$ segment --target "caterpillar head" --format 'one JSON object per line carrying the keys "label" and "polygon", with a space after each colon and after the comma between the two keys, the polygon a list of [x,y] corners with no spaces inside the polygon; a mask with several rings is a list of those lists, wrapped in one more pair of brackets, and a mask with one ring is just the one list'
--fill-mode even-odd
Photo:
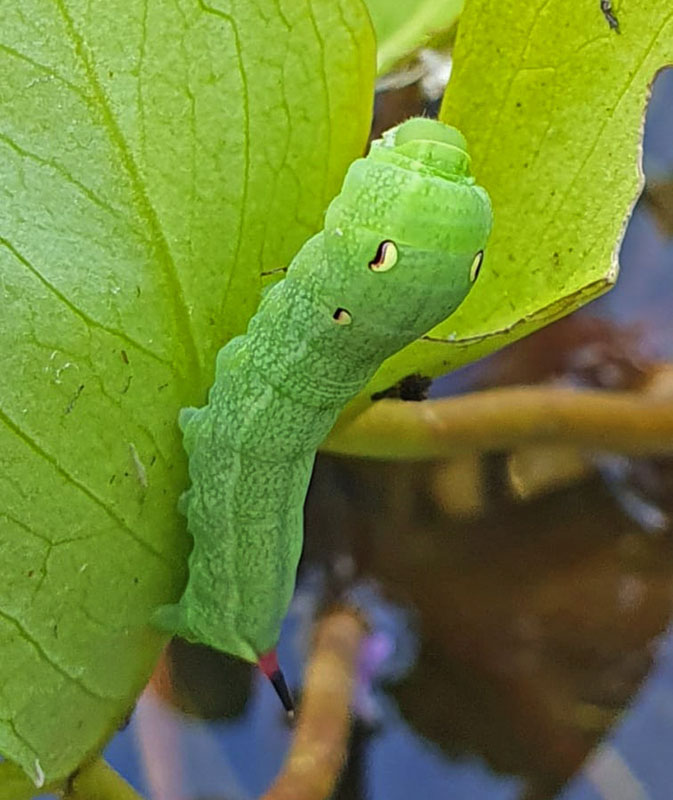
{"label": "caterpillar head", "polygon": [[463,136],[455,129],[435,120],[415,117],[388,131],[381,140],[375,141],[367,157],[352,163],[340,194],[334,199],[326,214],[324,238],[325,250],[329,263],[348,265],[329,276],[326,293],[334,303],[334,322],[360,334],[363,343],[376,342],[385,356],[414,340],[452,313],[468,294],[478,274],[492,221],[490,201],[485,190],[476,184],[470,173],[470,161]]}

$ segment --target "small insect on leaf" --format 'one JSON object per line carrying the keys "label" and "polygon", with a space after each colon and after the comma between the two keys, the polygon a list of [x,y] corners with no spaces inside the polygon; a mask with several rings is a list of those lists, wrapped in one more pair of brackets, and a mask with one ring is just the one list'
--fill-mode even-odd
{"label": "small insect on leaf", "polygon": [[620,33],[619,22],[613,11],[611,0],[601,0],[600,7],[603,14],[611,29],[613,30],[618,34]]}

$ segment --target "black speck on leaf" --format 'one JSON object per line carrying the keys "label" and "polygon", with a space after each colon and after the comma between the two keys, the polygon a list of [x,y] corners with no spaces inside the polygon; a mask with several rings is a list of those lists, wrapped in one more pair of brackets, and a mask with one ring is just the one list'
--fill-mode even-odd
{"label": "black speck on leaf", "polygon": [[620,33],[619,22],[613,10],[611,0],[601,0],[600,5],[601,10],[611,30],[614,30],[618,34]]}

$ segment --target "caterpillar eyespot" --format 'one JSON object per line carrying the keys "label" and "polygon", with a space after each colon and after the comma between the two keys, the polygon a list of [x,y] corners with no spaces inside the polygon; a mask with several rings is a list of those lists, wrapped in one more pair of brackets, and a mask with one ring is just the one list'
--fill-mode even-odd
{"label": "caterpillar eyespot", "polygon": [[379,272],[384,272],[389,270],[397,263],[398,255],[398,251],[394,242],[385,239],[379,246],[373,260],[369,262],[369,267],[372,271]]}
{"label": "caterpillar eyespot", "polygon": [[337,308],[333,314],[332,317],[337,324],[343,326],[351,324],[352,320],[352,316],[346,309],[342,308]]}
{"label": "caterpillar eyespot", "polygon": [[470,270],[470,282],[473,283],[477,278],[479,274],[483,260],[484,255],[484,251],[480,250],[475,256],[471,265]]}
{"label": "caterpillar eyespot", "polygon": [[[179,502],[193,540],[187,585],[178,603],[157,608],[152,620],[163,629],[258,664],[278,690],[287,708],[292,703],[275,660],[275,645],[292,596],[303,536],[303,506],[316,452],[345,405],[363,388],[383,361],[437,325],[463,302],[475,280],[492,223],[489,196],[471,177],[465,140],[457,130],[432,119],[413,118],[390,130],[373,143],[366,158],[356,160],[347,172],[342,190],[326,210],[324,230],[310,238],[292,260],[285,276],[266,292],[245,334],[229,341],[216,356],[215,380],[204,407],[183,409],[178,419],[189,461],[190,486]],[[346,337],[325,335],[324,316],[328,297],[344,303],[331,314],[336,325],[347,325],[353,321],[348,308],[358,308],[358,321]],[[404,269],[395,272],[395,282],[372,279],[371,272],[388,272],[398,260],[397,242],[404,242]],[[477,253],[468,276],[465,272],[465,252]],[[368,270],[363,268],[362,254],[376,249]],[[389,238],[377,244],[371,231],[385,231]],[[290,322],[280,327],[279,317]]]}

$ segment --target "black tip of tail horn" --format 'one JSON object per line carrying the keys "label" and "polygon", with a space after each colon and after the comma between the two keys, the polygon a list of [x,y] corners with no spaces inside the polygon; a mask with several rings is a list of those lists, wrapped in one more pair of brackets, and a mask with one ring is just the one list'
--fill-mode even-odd
{"label": "black tip of tail horn", "polygon": [[279,669],[268,676],[268,677],[280,699],[289,719],[293,719],[295,714],[295,709],[293,700],[282,671]]}
{"label": "black tip of tail horn", "polygon": [[293,719],[295,714],[295,708],[293,699],[282,671],[279,666],[275,649],[259,657],[257,662],[260,669],[270,681],[282,703],[289,719]]}

